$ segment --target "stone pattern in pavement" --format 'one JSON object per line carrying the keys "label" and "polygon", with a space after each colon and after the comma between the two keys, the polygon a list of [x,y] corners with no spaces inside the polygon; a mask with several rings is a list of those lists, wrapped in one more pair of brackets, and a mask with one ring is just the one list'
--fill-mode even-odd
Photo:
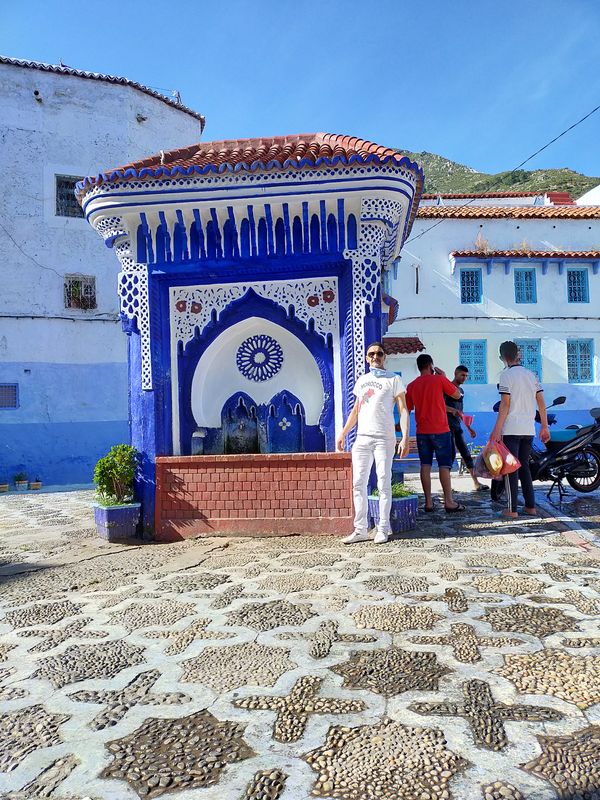
{"label": "stone pattern in pavement", "polygon": [[469,515],[420,515],[417,531],[381,546],[367,542],[348,547],[333,537],[213,538],[169,544],[110,545],[93,534],[89,492],[0,496],[0,797],[15,800],[48,797],[52,800],[108,800],[158,796],[166,792],[209,800],[309,800],[312,796],[358,800],[550,800],[600,797],[600,625],[600,551],[589,540],[551,519],[498,521],[485,496],[464,493]]}

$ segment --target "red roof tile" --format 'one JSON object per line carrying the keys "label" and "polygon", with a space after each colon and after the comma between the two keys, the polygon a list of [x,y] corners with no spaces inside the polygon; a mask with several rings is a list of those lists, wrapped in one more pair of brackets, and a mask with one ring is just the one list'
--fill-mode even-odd
{"label": "red roof tile", "polygon": [[122,85],[131,87],[155,98],[199,120],[202,132],[205,125],[205,117],[172,98],[166,96],[144,85],[126,78],[84,71],[62,65],[51,65],[43,63],[0,56],[0,64],[71,76]]}
{"label": "red roof tile", "polygon": [[461,199],[494,198],[531,197],[542,196],[547,192],[541,191],[538,192],[532,191],[530,192],[496,192],[474,193],[423,193],[423,199],[435,199],[439,197],[443,199]]}
{"label": "red roof tile", "polygon": [[520,250],[489,251],[489,252],[469,250],[461,251],[454,251],[449,254],[455,258],[481,258],[485,259],[494,258],[507,258],[516,259],[520,258],[537,259],[548,259],[552,258],[561,259],[600,259],[600,251],[527,251],[522,249]]}
{"label": "red roof tile", "polygon": [[286,168],[292,166],[296,168],[311,168],[336,164],[392,163],[405,166],[417,172],[419,188],[423,182],[423,174],[421,168],[397,150],[355,137],[324,133],[294,135],[217,141],[197,143],[187,147],[163,152],[86,179],[78,185],[80,197],[93,185],[108,181],[164,177],[229,171]]}
{"label": "red roof tile", "polygon": [[469,205],[465,206],[420,206],[417,216],[424,219],[445,218],[468,219],[499,218],[530,219],[564,218],[585,219],[600,219],[600,206],[493,206],[493,207]]}
{"label": "red roof tile", "polygon": [[402,354],[413,354],[425,350],[425,347],[419,338],[415,337],[384,337],[383,342],[385,352],[389,355]]}

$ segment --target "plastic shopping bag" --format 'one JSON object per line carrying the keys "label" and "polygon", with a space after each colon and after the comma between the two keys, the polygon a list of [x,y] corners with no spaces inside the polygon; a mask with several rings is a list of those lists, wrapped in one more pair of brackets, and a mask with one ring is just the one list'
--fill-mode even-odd
{"label": "plastic shopping bag", "polygon": [[520,461],[511,453],[503,442],[497,442],[497,448],[502,458],[503,464],[500,475],[506,475],[516,471],[521,467]]}
{"label": "plastic shopping bag", "polygon": [[492,477],[487,467],[483,456],[483,452],[480,452],[477,456],[474,463],[474,475],[479,478],[491,479]]}
{"label": "plastic shopping bag", "polygon": [[500,442],[488,441],[482,452],[483,458],[491,477],[494,478],[500,476],[503,466],[503,458],[499,449]]}

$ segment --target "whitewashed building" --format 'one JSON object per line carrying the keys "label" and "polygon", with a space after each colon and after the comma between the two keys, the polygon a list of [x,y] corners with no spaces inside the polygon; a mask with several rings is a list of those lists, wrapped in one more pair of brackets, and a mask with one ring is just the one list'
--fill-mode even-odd
{"label": "whitewashed building", "polygon": [[568,400],[559,413],[559,424],[590,422],[589,408],[600,405],[600,206],[578,205],[567,194],[554,192],[542,196],[533,193],[484,195],[424,195],[415,224],[386,291],[399,301],[385,338],[390,365],[410,381],[417,374],[415,359],[419,351],[428,352],[449,375],[462,362],[471,370],[464,409],[475,414],[479,441],[483,440],[493,425],[492,405],[498,398],[496,383],[502,365],[497,354],[500,342],[514,339],[521,347],[524,365],[538,372],[544,385],[547,401],[564,394]]}
{"label": "whitewashed building", "polygon": [[0,208],[0,278],[0,482],[21,471],[48,484],[90,482],[94,463],[112,444],[128,440],[126,340],[120,329],[115,261],[109,250],[102,251],[74,196],[74,183],[111,163],[137,159],[162,147],[175,148],[200,139],[205,119],[179,102],[132,81],[55,66],[0,57]]}

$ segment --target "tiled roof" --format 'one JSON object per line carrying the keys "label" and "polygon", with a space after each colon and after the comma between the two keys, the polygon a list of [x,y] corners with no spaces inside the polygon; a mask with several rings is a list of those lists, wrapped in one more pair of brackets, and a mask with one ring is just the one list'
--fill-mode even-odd
{"label": "tiled roof", "polygon": [[425,350],[425,347],[419,338],[415,337],[384,337],[383,342],[385,352],[389,355],[402,354],[413,354]]}
{"label": "tiled roof", "polygon": [[200,121],[202,132],[205,124],[205,117],[173,99],[139,83],[125,78],[84,71],[62,65],[51,65],[43,63],[0,56],[0,64],[8,65],[88,79],[126,86],[133,88],[155,98],[180,111],[186,113]]}
{"label": "tiled roof", "polygon": [[596,260],[600,259],[600,251],[527,251],[522,250],[502,250],[485,252],[481,251],[454,251],[449,254],[455,258],[477,258],[481,259],[500,258],[507,258],[516,259],[520,258],[537,259],[592,259]]}
{"label": "tiled roof", "polygon": [[426,219],[442,218],[473,219],[493,218],[534,219],[562,218],[583,219],[600,219],[600,206],[573,206],[567,205],[551,206],[483,206],[467,205],[465,206],[421,206],[418,211],[417,216]]}
{"label": "tiled roof", "polygon": [[459,199],[510,198],[543,196],[545,191],[533,192],[496,192],[474,193],[423,193],[423,199],[436,199],[439,197],[443,199]]}
{"label": "tiled roof", "polygon": [[92,177],[85,178],[79,185],[79,193],[83,194],[92,186],[103,182],[146,178],[187,176],[193,174],[219,173],[224,171],[284,169],[290,167],[301,168],[306,167],[311,168],[339,164],[391,163],[404,166],[416,172],[418,177],[418,188],[422,186],[424,176],[420,167],[396,150],[354,137],[324,133],[294,135],[202,142],[183,148],[163,152]]}

